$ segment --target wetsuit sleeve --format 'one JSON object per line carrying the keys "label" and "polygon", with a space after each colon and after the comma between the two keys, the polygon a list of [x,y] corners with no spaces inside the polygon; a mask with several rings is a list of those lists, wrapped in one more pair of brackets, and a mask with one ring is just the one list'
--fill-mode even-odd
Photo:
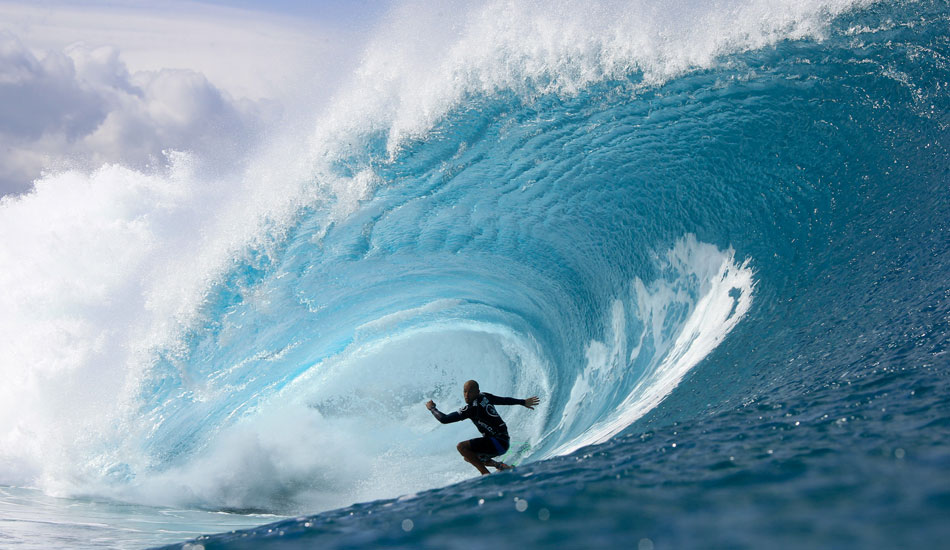
{"label": "wetsuit sleeve", "polygon": [[446,414],[443,413],[436,408],[433,408],[429,410],[437,420],[442,423],[445,424],[461,421],[467,417],[463,413],[464,409],[450,413]]}
{"label": "wetsuit sleeve", "polygon": [[482,394],[488,398],[489,403],[496,405],[524,405],[526,400],[509,397],[502,397],[483,392]]}

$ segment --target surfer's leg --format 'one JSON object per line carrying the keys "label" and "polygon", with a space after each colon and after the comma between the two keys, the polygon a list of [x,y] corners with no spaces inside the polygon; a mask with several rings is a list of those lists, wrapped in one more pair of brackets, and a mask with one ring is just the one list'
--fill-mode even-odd
{"label": "surfer's leg", "polygon": [[471,440],[461,442],[457,445],[457,449],[467,463],[468,462],[474,466],[482,475],[486,475],[490,473],[483,463],[478,458],[476,452],[472,449]]}

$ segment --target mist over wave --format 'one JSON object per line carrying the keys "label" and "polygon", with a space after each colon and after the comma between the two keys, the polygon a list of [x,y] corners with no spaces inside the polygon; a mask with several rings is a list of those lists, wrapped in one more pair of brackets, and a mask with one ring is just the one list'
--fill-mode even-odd
{"label": "mist over wave", "polygon": [[[888,184],[884,166],[905,153],[881,154],[888,132],[945,150],[929,126],[945,124],[946,95],[912,71],[875,61],[890,29],[864,23],[886,8],[871,2],[737,2],[684,3],[461,3],[439,8],[411,2],[394,11],[337,97],[302,136],[296,126],[260,149],[238,179],[199,171],[188,154],[171,153],[166,175],[115,165],[46,175],[31,194],[0,201],[0,286],[3,384],[0,390],[0,484],[38,486],[52,495],[94,495],[141,503],[292,513],[417,492],[471,477],[453,445],[472,436],[471,426],[440,427],[421,404],[431,397],[445,410],[461,403],[461,382],[474,377],[492,394],[543,396],[539,410],[505,409],[513,440],[529,444],[519,460],[538,461],[609,440],[667,400],[688,374],[746,326],[743,339],[716,363],[719,380],[733,381],[750,373],[735,349],[754,349],[794,296],[827,296],[809,282],[842,227],[855,227],[865,212],[851,200],[863,192],[871,203]],[[691,413],[743,399],[744,384],[721,382],[685,400]],[[885,82],[895,100],[883,107],[858,92]],[[781,336],[807,325],[797,309],[777,332]],[[882,107],[906,124],[881,122]],[[840,58],[860,47],[869,49],[864,58]],[[755,364],[785,363],[781,354]],[[839,269],[848,259],[826,260]]]}

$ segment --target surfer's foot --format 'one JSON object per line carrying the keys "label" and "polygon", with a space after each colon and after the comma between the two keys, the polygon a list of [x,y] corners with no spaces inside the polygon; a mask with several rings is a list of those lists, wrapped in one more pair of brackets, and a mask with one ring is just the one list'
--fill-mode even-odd
{"label": "surfer's foot", "polygon": [[504,463],[495,461],[496,462],[492,465],[499,471],[500,471],[512,469],[512,467]]}

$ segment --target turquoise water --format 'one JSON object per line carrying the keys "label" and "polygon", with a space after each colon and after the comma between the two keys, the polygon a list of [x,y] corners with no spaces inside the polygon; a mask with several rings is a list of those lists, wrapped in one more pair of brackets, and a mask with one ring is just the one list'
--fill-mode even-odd
{"label": "turquoise water", "polygon": [[[250,236],[220,264],[196,267],[210,280],[174,338],[151,348],[123,407],[100,436],[77,446],[91,457],[65,488],[151,506],[295,516],[283,523],[197,539],[204,548],[404,547],[570,547],[618,545],[646,548],[799,546],[839,548],[935,546],[948,535],[950,463],[947,357],[950,259],[948,5],[942,1],[772,7],[738,3],[681,11],[685,3],[646,12],[609,4],[591,14],[590,26],[613,31],[587,35],[570,7],[472,11],[439,69],[407,76],[412,43],[369,51],[363,77],[382,59],[392,69],[381,82],[400,92],[342,113],[330,147],[321,131],[299,153],[306,166],[301,186],[287,188],[265,170],[251,196],[271,210],[246,222]],[[471,425],[435,423],[422,404],[432,398],[446,411],[461,405],[461,384],[472,377],[493,394],[542,397],[539,409],[503,408],[513,439],[531,444],[517,470],[477,479],[453,447],[476,433]],[[562,31],[518,48],[522,20],[559,23]],[[640,35],[652,48],[621,48]],[[642,34],[622,32],[646,20]]]}

